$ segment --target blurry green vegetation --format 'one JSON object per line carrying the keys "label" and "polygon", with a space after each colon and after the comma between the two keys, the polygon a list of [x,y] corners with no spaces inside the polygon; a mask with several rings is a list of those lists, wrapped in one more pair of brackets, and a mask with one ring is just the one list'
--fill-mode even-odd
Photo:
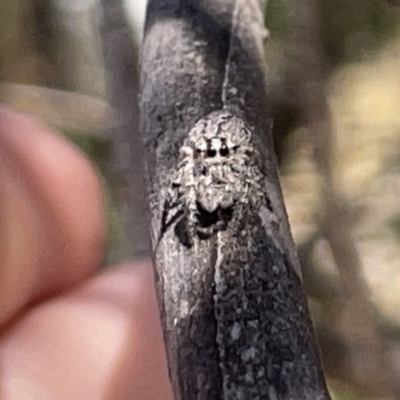
{"label": "blurry green vegetation", "polygon": [[389,227],[390,227],[396,236],[400,246],[400,215],[396,215],[390,220],[388,222]]}
{"label": "blurry green vegetation", "polygon": [[[63,130],[63,132],[68,139],[70,140],[89,156],[90,159],[95,163],[102,173],[102,174],[106,175],[110,173],[109,169],[112,156],[112,144],[109,139],[97,136],[89,135],[88,136],[88,132],[83,132],[68,130]],[[117,176],[113,176],[112,182],[117,178]]]}
{"label": "blurry green vegetation", "polygon": [[319,0],[319,6],[321,26],[321,33],[324,50],[327,59],[331,65],[352,61],[359,61],[369,57],[385,45],[395,34],[398,27],[398,16],[393,7],[385,1],[379,0],[339,0],[333,1]]}
{"label": "blurry green vegetation", "polygon": [[[329,66],[354,61],[360,61],[374,54],[394,36],[398,28],[398,14],[388,2],[380,0],[338,0],[334,1],[324,0],[316,0],[317,10],[319,12],[321,41],[323,45],[324,55]],[[268,29],[272,32],[271,40],[277,39],[289,41],[291,33],[291,26],[295,17],[293,11],[296,0],[268,0],[268,12],[266,16]]]}
{"label": "blurry green vegetation", "polygon": [[[399,31],[399,15],[396,9],[386,1],[378,0],[315,0],[319,21],[320,38],[322,49],[323,68],[327,79],[334,71],[342,65],[366,61],[377,55],[381,49],[393,39]],[[301,113],[296,103],[296,99],[299,82],[299,77],[292,65],[297,65],[295,50],[292,45],[293,37],[293,26],[296,22],[297,17],[294,12],[296,0],[269,0],[266,18],[266,25],[271,33],[271,37],[266,41],[266,56],[269,74],[267,76],[272,92],[272,111],[274,119],[274,138],[278,161],[285,163],[286,143],[291,140],[288,136],[298,127]]]}
{"label": "blurry green vegetation", "polygon": [[0,6],[0,25],[1,29],[0,33],[0,71],[6,69],[10,63],[14,60],[17,49],[17,40],[19,32],[19,26],[17,22],[18,12],[20,0],[3,0]]}
{"label": "blurry green vegetation", "polygon": [[272,39],[275,37],[283,38],[287,38],[290,33],[290,17],[293,12],[293,8],[290,0],[268,0],[268,6],[266,16],[266,25],[269,30],[272,34]]}
{"label": "blurry green vegetation", "polygon": [[127,240],[124,231],[124,224],[126,220],[123,214],[124,212],[118,205],[121,197],[126,196],[126,183],[122,175],[111,168],[113,154],[112,143],[109,139],[97,136],[90,135],[86,132],[81,132],[68,130],[64,130],[63,133],[66,137],[83,151],[91,160],[97,168],[100,176],[103,177],[102,181],[104,186],[107,215],[107,229],[109,238],[107,256],[107,264],[111,264],[119,260],[121,256],[124,252],[124,248],[129,245],[126,241]]}

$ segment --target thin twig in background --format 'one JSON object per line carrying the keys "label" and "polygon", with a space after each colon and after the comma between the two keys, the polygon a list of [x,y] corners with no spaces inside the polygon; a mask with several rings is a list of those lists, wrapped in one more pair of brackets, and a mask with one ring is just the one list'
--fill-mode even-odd
{"label": "thin twig in background", "polygon": [[131,32],[125,19],[122,2],[113,0],[102,0],[103,12],[103,25],[101,31],[105,65],[107,73],[109,98],[112,111],[110,116],[111,126],[108,130],[113,141],[115,152],[116,170],[124,175],[128,188],[128,195],[122,205],[123,212],[126,217],[126,230],[130,246],[127,256],[143,257],[149,255],[148,213],[145,201],[145,190],[142,169],[142,145],[139,137],[138,120],[138,63],[137,50]]}
{"label": "thin twig in background", "polygon": [[365,291],[365,284],[361,275],[362,265],[352,234],[352,230],[355,219],[351,207],[340,190],[334,168],[334,136],[329,108],[326,98],[324,63],[321,47],[319,23],[315,0],[303,0],[297,2],[293,29],[293,45],[296,50],[296,66],[300,84],[300,100],[302,105],[304,119],[307,124],[314,147],[314,162],[323,179],[323,189],[324,209],[319,230],[329,243],[341,280],[341,291],[336,305],[338,317],[336,323],[337,329],[343,335],[350,356],[352,376],[350,380],[362,391],[369,395],[373,394],[383,396],[387,399],[398,399],[400,394],[400,383],[391,365],[390,354],[386,344],[381,335]]}

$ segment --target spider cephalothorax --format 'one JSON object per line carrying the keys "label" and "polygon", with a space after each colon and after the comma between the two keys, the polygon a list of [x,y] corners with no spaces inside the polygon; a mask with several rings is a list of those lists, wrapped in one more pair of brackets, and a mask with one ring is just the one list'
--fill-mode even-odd
{"label": "spider cephalothorax", "polygon": [[[261,196],[261,175],[255,161],[258,157],[258,153],[250,142],[251,134],[242,119],[237,117],[226,111],[221,110],[214,112],[199,120],[190,131],[180,150],[177,168],[171,172],[169,179],[170,187],[165,204],[162,220],[162,231],[166,230],[168,226],[177,221],[177,229],[186,240],[180,240],[189,245],[196,234],[201,238],[208,237],[217,231],[225,229],[232,218],[238,205],[246,204]],[[170,217],[170,212],[173,208],[177,210],[174,216]]]}

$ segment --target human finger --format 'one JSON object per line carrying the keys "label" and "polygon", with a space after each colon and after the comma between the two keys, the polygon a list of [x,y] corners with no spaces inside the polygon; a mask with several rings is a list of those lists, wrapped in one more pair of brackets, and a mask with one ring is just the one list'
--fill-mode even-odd
{"label": "human finger", "polygon": [[117,400],[121,399],[150,400],[173,400],[167,375],[166,362],[150,263],[137,263],[136,265],[128,264],[109,270],[70,293],[37,306],[22,320],[5,334],[0,342],[1,385],[2,391],[0,397],[5,400],[18,400],[24,398],[68,400]]}
{"label": "human finger", "polygon": [[30,302],[60,291],[84,278],[93,271],[98,264],[102,254],[105,234],[104,225],[102,193],[98,179],[88,160],[74,147],[44,124],[27,116],[18,114],[0,107],[0,325],[14,315],[24,306]]}

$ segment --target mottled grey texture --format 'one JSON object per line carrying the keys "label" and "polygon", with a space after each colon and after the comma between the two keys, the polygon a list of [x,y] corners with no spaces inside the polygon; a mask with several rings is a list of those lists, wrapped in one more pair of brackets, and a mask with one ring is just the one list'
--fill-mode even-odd
{"label": "mottled grey texture", "polygon": [[260,154],[251,142],[251,133],[243,120],[224,110],[217,110],[200,119],[190,131],[179,151],[178,166],[170,171],[166,180],[166,199],[163,211],[162,224],[159,241],[170,226],[175,224],[175,232],[182,244],[189,248],[193,246],[195,237],[202,239],[209,239],[220,230],[224,230],[235,222],[240,220],[242,208],[253,204],[257,208],[269,201],[267,194],[262,190],[264,178],[260,170],[261,163]]}
{"label": "mottled grey texture", "polygon": [[[166,344],[170,375],[176,400],[329,399],[320,363],[318,350],[301,284],[300,272],[279,185],[271,136],[271,127],[264,85],[264,67],[262,59],[262,17],[257,0],[209,0],[165,1],[150,0],[142,55],[141,130],[146,148],[146,165],[150,194],[152,242],[154,247],[158,297]],[[202,196],[203,187],[191,168],[196,168],[197,162],[191,158],[185,179],[195,179],[196,190],[192,190],[194,183],[179,183],[185,190],[189,188],[200,204],[190,203],[193,229],[188,229],[185,234],[190,243],[183,240],[179,217],[165,226],[165,206],[170,194],[171,183],[182,159],[182,149],[188,146],[188,134],[201,118],[209,130],[216,130],[213,113],[223,109],[236,117],[237,129],[243,125],[248,126],[250,142],[246,145],[258,151],[249,152],[250,164],[257,166],[257,190],[242,191],[240,199],[233,196],[231,208],[235,211],[228,220],[204,236],[198,227],[204,216],[204,208],[223,209],[226,205],[218,198],[214,203]],[[235,169],[235,164],[220,160],[211,174],[213,185],[221,164]],[[185,200],[175,207],[175,212],[187,208],[189,201]],[[257,193],[263,193],[258,202],[253,200]],[[217,197],[222,194],[215,187],[212,191]],[[203,201],[208,204],[200,208]]]}

